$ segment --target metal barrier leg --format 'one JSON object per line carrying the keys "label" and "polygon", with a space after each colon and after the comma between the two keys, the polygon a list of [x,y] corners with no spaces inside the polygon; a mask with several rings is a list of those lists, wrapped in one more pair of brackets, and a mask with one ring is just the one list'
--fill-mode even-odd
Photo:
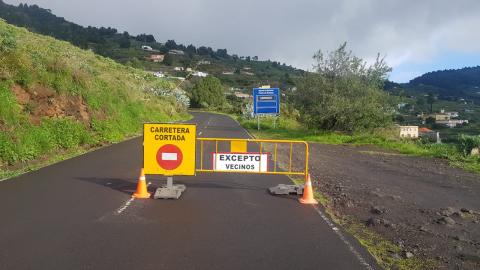
{"label": "metal barrier leg", "polygon": [[157,189],[154,195],[154,199],[177,199],[181,196],[182,192],[186,190],[186,186],[184,185],[174,185],[173,182],[173,176],[168,176],[167,179],[167,184]]}

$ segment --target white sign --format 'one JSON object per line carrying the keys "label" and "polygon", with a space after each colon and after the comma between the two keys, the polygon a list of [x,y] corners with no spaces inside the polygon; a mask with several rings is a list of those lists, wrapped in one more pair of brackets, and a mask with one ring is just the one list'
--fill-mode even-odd
{"label": "white sign", "polygon": [[177,159],[177,153],[162,153],[162,160],[172,160],[176,161]]}
{"label": "white sign", "polygon": [[266,153],[213,153],[213,171],[233,171],[240,172],[244,171],[251,172],[268,172],[268,154]]}

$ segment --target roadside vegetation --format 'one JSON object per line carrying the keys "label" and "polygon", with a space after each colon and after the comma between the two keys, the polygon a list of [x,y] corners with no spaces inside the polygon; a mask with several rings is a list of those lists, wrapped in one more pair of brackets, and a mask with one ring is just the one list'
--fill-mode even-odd
{"label": "roadside vegetation", "polygon": [[307,74],[297,83],[298,89],[293,92],[288,92],[281,110],[281,116],[274,121],[274,117],[261,117],[260,124],[260,130],[257,130],[257,119],[252,118],[251,111],[244,110],[243,115],[238,117],[240,123],[258,138],[292,139],[329,144],[375,145],[385,149],[398,151],[403,154],[432,157],[446,159],[453,165],[475,172],[480,173],[480,157],[471,155],[472,149],[480,146],[480,136],[460,135],[456,143],[439,144],[424,140],[414,140],[400,139],[398,135],[398,129],[394,124],[394,110],[395,98],[383,91],[383,84],[390,69],[379,56],[375,63],[369,66],[346,49],[346,44],[342,44],[338,49],[325,55],[321,51],[314,55],[316,69],[313,73]]}
{"label": "roadside vegetation", "polygon": [[187,118],[186,103],[178,102],[181,89],[173,91],[175,83],[159,79],[145,72],[119,64],[111,60],[80,49],[68,43],[31,33],[24,29],[9,25],[0,19],[0,179],[9,174],[10,170],[26,167],[29,161],[49,156],[63,155],[119,141],[140,131],[144,121],[168,121]]}
{"label": "roadside vegetation", "polygon": [[261,118],[260,123],[260,130],[257,130],[257,120],[237,117],[237,120],[257,138],[286,139],[304,140],[309,142],[340,145],[340,144],[359,145],[374,145],[384,149],[397,151],[402,154],[418,156],[433,157],[448,160],[451,165],[465,169],[473,172],[480,173],[480,157],[470,155],[471,149],[480,146],[480,136],[461,135],[459,139],[459,144],[439,144],[427,142],[420,140],[414,141],[398,138],[397,134],[398,130],[394,127],[377,129],[369,132],[365,132],[347,133],[335,131],[316,130],[304,128],[299,122],[293,119],[285,119],[281,116],[276,122],[276,126],[274,129],[274,122],[273,118]]}

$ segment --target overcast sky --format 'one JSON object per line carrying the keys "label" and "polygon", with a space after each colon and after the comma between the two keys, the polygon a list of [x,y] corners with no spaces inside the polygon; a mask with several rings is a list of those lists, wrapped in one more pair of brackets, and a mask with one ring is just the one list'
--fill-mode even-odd
{"label": "overcast sky", "polygon": [[257,56],[261,59],[270,59],[305,69],[311,69],[313,63],[312,56],[319,49],[324,51],[333,50],[345,41],[354,54],[368,60],[373,59],[378,52],[386,56],[387,61],[394,69],[389,78],[394,81],[404,82],[429,71],[480,65],[480,0],[293,0],[289,1],[275,0],[181,0],[172,1],[152,0],[84,0],[80,1],[62,0],[5,0],[5,2],[16,5],[20,3],[36,4],[44,8],[51,9],[54,14],[81,25],[114,27],[121,31],[127,31],[131,34],[152,33],[160,43],[172,38],[178,43],[210,46],[214,48],[226,48],[230,54]]}

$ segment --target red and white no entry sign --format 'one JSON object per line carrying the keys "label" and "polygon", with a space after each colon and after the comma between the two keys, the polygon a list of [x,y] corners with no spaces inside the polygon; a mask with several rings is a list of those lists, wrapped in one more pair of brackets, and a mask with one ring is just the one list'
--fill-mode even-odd
{"label": "red and white no entry sign", "polygon": [[180,166],[182,162],[183,158],[183,156],[182,152],[177,146],[170,144],[166,144],[159,148],[156,158],[158,163],[160,167],[166,170],[173,170]]}

